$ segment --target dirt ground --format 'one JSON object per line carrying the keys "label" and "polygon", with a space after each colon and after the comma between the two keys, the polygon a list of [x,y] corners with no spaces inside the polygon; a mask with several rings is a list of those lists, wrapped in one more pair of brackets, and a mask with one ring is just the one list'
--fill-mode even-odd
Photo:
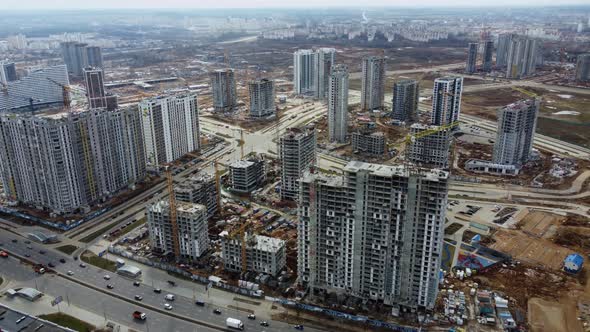
{"label": "dirt ground", "polygon": [[526,262],[530,264],[543,266],[556,271],[560,270],[564,259],[568,255],[575,252],[574,251],[555,244],[551,241],[546,239],[532,237],[521,231],[515,230],[510,231],[498,229],[493,235],[496,242],[491,245],[493,249],[510,254],[514,259]]}
{"label": "dirt ground", "polygon": [[521,229],[525,233],[538,238],[547,238],[551,236],[557,227],[565,218],[554,214],[549,214],[544,212],[538,211],[534,211],[529,213],[518,223],[517,227]]}
{"label": "dirt ground", "polygon": [[532,331],[535,332],[581,332],[582,330],[581,324],[578,322],[574,313],[573,322],[571,317],[572,309],[575,314],[575,304],[573,309],[571,303],[552,302],[538,298],[531,298],[528,303],[528,320]]}

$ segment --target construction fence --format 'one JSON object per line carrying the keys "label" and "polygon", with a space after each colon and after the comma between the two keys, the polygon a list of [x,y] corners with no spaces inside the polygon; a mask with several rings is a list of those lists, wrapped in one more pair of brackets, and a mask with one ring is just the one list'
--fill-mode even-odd
{"label": "construction fence", "polygon": [[82,218],[75,221],[69,221],[66,223],[59,223],[53,222],[34,216],[17,211],[17,210],[5,207],[0,207],[0,213],[4,213],[10,215],[30,221],[41,224],[46,226],[64,231],[67,231],[79,226],[84,223],[88,221],[101,215],[109,210],[111,208],[105,208],[94,211],[86,215]]}

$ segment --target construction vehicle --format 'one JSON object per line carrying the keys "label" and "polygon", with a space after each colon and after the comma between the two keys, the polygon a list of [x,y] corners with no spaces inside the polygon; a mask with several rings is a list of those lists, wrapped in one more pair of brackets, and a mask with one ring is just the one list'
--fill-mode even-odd
{"label": "construction vehicle", "polygon": [[135,311],[132,313],[132,317],[135,319],[142,320],[146,320],[147,317],[146,313],[144,313],[139,311]]}

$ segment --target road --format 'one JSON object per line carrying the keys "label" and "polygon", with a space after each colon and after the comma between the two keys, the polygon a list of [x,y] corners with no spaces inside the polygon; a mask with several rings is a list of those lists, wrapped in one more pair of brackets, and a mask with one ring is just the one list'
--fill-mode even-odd
{"label": "road", "polygon": [[[261,327],[258,320],[247,320],[247,312],[207,304],[203,307],[196,306],[193,299],[177,294],[172,287],[158,295],[152,286],[141,283],[139,287],[134,286],[132,280],[90,265],[81,268],[80,262],[35,242],[27,244],[23,238],[4,230],[0,230],[0,243],[3,249],[10,253],[22,256],[26,254],[30,255],[29,260],[47,265],[51,262],[57,274],[36,275],[29,266],[20,264],[16,258],[0,259],[2,275],[14,280],[36,288],[45,293],[55,297],[60,295],[68,298],[73,304],[96,313],[105,313],[114,320],[122,324],[137,327],[138,323],[130,317],[130,313],[136,310],[146,311],[152,324],[157,327],[156,331],[181,331],[176,328],[176,323],[182,322],[188,331],[194,331],[197,325],[199,330],[210,331],[224,329],[225,319],[231,317],[241,319],[244,323],[247,331],[283,331],[291,329],[290,325],[276,321],[269,321],[270,327]],[[165,315],[154,310],[164,310],[165,294],[174,294],[176,298],[169,303],[174,307],[171,311],[165,311]],[[191,320],[197,320],[219,327],[208,330],[201,324],[192,323]],[[217,315],[212,312],[217,307],[223,314]],[[141,301],[134,300],[136,295],[144,297]],[[66,259],[66,263],[59,263],[61,258]],[[113,286],[112,290],[106,288],[109,284]],[[312,328],[305,328],[311,331],[320,331]],[[105,280],[105,275],[109,275],[109,280]],[[116,303],[113,308],[109,308],[112,303]],[[67,277],[69,270],[73,274]],[[167,325],[173,329],[166,330]],[[206,298],[199,299],[208,302]],[[71,278],[77,282],[66,279]],[[116,298],[121,296],[124,300]],[[92,288],[97,287],[100,291]],[[11,241],[17,239],[16,243]],[[180,315],[175,317],[170,315]]]}

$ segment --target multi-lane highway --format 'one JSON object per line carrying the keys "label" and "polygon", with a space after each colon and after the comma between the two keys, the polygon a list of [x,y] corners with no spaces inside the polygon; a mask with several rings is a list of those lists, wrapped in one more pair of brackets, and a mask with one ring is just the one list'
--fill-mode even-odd
{"label": "multi-lane highway", "polygon": [[[53,297],[62,296],[77,306],[99,314],[104,313],[119,323],[146,330],[150,323],[156,331],[194,331],[197,325],[199,331],[225,330],[225,318],[232,317],[240,319],[244,322],[247,331],[284,331],[292,328],[290,325],[276,321],[269,321],[270,327],[260,327],[260,320],[247,320],[248,312],[235,310],[211,305],[197,306],[193,299],[175,293],[173,287],[163,290],[161,294],[155,293],[153,287],[142,283],[138,286],[133,285],[133,280],[90,265],[81,266],[81,262],[34,242],[26,243],[26,239],[4,230],[0,230],[0,242],[2,250],[6,250],[13,256],[19,256],[30,261],[46,265],[53,264],[56,275],[52,274],[36,275],[31,267],[21,264],[19,260],[12,257],[0,260],[0,272],[5,278],[20,282],[27,286],[36,287],[41,291]],[[132,320],[131,313],[135,310],[140,310],[148,313],[148,322],[142,323]],[[165,301],[166,294],[175,294],[175,301]],[[172,304],[172,310],[167,310],[163,307],[166,302]],[[221,314],[212,313],[215,308],[221,310]],[[141,301],[134,299],[138,295],[142,297]],[[61,263],[59,259],[66,259],[65,263]],[[207,303],[207,298],[199,298]],[[111,284],[112,290],[106,287]],[[305,330],[318,331],[310,328]],[[109,278],[105,279],[106,274]]]}

